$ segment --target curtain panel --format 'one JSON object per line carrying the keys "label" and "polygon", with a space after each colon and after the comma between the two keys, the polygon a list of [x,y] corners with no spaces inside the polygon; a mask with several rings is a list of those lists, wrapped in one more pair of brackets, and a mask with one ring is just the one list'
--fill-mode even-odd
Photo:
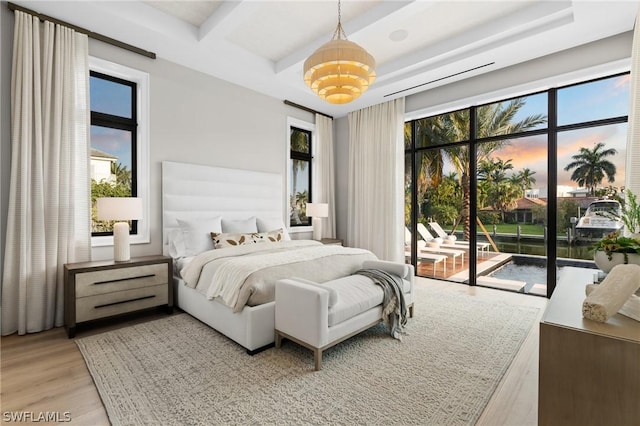
{"label": "curtain panel", "polygon": [[315,172],[313,173],[314,185],[313,201],[320,203],[327,203],[329,211],[327,218],[322,218],[322,238],[336,238],[335,193],[334,149],[333,126],[333,119],[327,117],[316,113],[315,124],[317,143],[317,160]]}
{"label": "curtain panel", "polygon": [[348,115],[349,129],[348,223],[347,242],[349,246],[365,248],[377,255],[380,259],[404,263],[404,213],[404,135],[404,98],[402,98],[353,112]]}
{"label": "curtain panel", "polygon": [[48,22],[41,23],[39,19],[23,12],[15,11],[11,101],[11,135],[12,151],[10,192],[2,285],[2,334],[35,332],[63,325],[64,294],[63,290],[63,267],[64,263],[90,260],[90,225],[89,136],[90,114],[88,100],[88,37],[68,28]]}
{"label": "curtain panel", "polygon": [[631,55],[630,92],[628,119],[627,152],[626,165],[625,169],[626,175],[625,187],[640,197],[640,93],[640,12],[636,17]]}

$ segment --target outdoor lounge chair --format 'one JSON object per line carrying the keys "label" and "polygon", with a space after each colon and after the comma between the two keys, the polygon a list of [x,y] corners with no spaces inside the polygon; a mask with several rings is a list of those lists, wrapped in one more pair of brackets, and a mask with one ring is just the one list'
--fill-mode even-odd
{"label": "outdoor lounge chair", "polygon": [[[464,251],[460,249],[456,249],[451,246],[447,247],[441,247],[439,244],[438,247],[432,247],[428,246],[427,242],[422,240],[417,240],[418,250],[418,257],[434,254],[439,255],[444,255],[447,257],[451,258],[453,268],[455,268],[457,258],[460,257],[462,267],[464,264]],[[405,227],[405,255],[410,256],[406,253],[410,251],[411,239],[411,233],[408,228]]]}
{"label": "outdoor lounge chair", "polygon": [[[442,263],[443,269],[443,275],[446,275],[446,262],[447,256],[439,254],[435,254],[425,253],[418,252],[418,261],[430,262],[433,266],[433,277],[437,276],[436,275],[436,264]],[[405,256],[410,258],[411,254],[409,249],[405,248]]]}
{"label": "outdoor lounge chair", "polygon": [[[461,248],[464,247],[469,248],[469,241],[461,241],[451,240],[450,237],[437,222],[429,222],[429,224],[432,229],[438,236],[446,241],[449,240],[451,244],[457,245]],[[477,242],[476,244],[477,250],[481,252],[483,256],[484,252],[488,252],[489,243],[483,242]],[[428,233],[426,229],[423,224],[418,224],[418,229],[420,232],[420,225]]]}

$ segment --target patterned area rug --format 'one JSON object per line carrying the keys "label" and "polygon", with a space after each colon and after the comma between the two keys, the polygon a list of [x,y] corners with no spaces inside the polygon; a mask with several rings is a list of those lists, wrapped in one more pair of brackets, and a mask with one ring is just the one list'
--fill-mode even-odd
{"label": "patterned area rug", "polygon": [[312,352],[286,340],[281,349],[270,349],[251,357],[238,345],[186,314],[181,314],[76,340],[83,355],[113,425],[316,424],[415,424],[444,425],[473,424],[477,420],[535,321],[538,309],[477,300],[469,296],[433,291],[421,286],[417,290],[416,316],[408,322],[407,334],[401,342],[391,338],[382,324],[325,351],[322,371],[314,372]]}

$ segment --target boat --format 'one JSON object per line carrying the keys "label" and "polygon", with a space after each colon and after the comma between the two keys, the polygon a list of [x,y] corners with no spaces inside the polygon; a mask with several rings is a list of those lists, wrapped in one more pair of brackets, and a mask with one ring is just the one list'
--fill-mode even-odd
{"label": "boat", "polygon": [[621,205],[617,200],[604,199],[591,202],[585,213],[579,220],[575,228],[575,235],[577,240],[587,241],[598,240],[608,234],[614,232],[621,231],[624,225],[620,219],[622,212]]}

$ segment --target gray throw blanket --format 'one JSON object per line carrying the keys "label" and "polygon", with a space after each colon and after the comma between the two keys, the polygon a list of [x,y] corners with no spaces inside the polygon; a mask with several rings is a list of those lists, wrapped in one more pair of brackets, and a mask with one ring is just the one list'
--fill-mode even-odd
{"label": "gray throw blanket", "polygon": [[382,318],[384,323],[389,327],[391,336],[401,341],[401,335],[404,334],[404,327],[407,322],[407,313],[403,290],[402,278],[392,275],[381,269],[360,269],[354,273],[365,276],[373,280],[373,282],[381,287],[384,293]]}

